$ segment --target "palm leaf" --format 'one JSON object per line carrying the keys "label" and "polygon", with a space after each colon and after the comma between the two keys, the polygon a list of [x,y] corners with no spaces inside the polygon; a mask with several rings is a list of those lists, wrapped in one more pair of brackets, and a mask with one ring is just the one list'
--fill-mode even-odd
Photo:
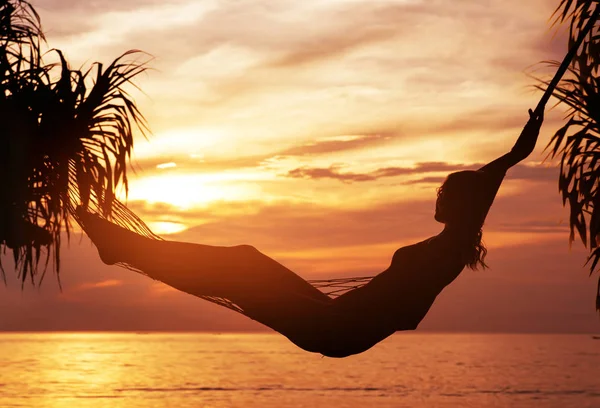
{"label": "palm leaf", "polygon": [[[583,43],[578,50],[566,75],[552,92],[558,103],[567,109],[566,124],[557,130],[547,146],[550,157],[560,156],[560,173],[558,186],[563,198],[563,203],[569,205],[570,235],[570,242],[574,241],[577,235],[586,247],[589,242],[590,254],[588,261],[590,273],[594,272],[600,260],[600,81],[599,77],[600,65],[600,27],[598,23],[598,14],[600,7],[597,1],[563,0],[555,12],[555,23],[569,22],[569,47],[573,46],[586,26],[592,27],[585,35]],[[550,88],[550,82],[540,81],[538,88],[546,90]],[[600,292],[596,307],[600,310]]]}
{"label": "palm leaf", "polygon": [[148,58],[138,59],[145,54],[135,50],[124,53],[107,66],[97,63],[85,71],[71,69],[63,53],[57,49],[58,63],[48,64],[43,61],[41,47],[44,40],[37,13],[26,1],[0,1],[0,85],[3,91],[0,96],[0,180],[6,193],[0,199],[0,246],[2,250],[11,249],[16,268],[23,283],[28,279],[34,282],[42,254],[47,258],[38,282],[42,280],[50,262],[57,273],[60,269],[60,249],[61,233],[65,231],[68,239],[76,205],[91,207],[107,216],[115,218],[118,222],[135,224],[136,218],[124,214],[123,205],[115,199],[117,188],[123,184],[127,192],[127,167],[134,141],[134,133],[138,128],[144,136],[148,130],[145,119],[126,90],[134,78],[146,70]]}

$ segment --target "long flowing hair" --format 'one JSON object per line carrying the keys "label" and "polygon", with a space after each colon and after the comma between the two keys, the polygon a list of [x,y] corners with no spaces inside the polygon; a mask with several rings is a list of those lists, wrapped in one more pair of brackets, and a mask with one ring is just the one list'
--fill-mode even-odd
{"label": "long flowing hair", "polygon": [[458,223],[465,232],[462,236],[463,241],[461,247],[461,258],[465,265],[474,271],[480,266],[484,269],[488,267],[485,261],[487,250],[483,242],[483,233],[482,228],[485,215],[482,203],[482,198],[478,192],[482,190],[477,187],[482,183],[481,175],[475,171],[462,171],[450,174],[437,191],[439,208],[441,213],[438,220],[445,223]]}

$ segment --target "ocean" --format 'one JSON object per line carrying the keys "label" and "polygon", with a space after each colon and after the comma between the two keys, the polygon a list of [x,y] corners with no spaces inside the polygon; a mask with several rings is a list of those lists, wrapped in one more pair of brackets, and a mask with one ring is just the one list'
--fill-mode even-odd
{"label": "ocean", "polygon": [[0,333],[0,407],[76,407],[89,408],[112,407],[143,408],[200,407],[311,407],[396,407],[600,407],[600,341],[586,335],[455,334],[401,333],[393,336],[365,353],[344,359],[331,359],[301,351],[278,334],[114,333]]}

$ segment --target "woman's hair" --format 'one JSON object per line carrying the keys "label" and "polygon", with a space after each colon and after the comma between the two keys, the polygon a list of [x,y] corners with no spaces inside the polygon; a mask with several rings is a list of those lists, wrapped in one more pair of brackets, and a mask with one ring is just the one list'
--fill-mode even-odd
{"label": "woman's hair", "polygon": [[484,198],[483,192],[484,175],[476,171],[463,171],[450,174],[437,190],[438,200],[438,206],[436,217],[438,221],[465,229],[464,240],[464,249],[461,254],[462,259],[467,266],[474,270],[480,265],[484,270],[487,266],[484,261],[487,251],[482,241],[482,228],[488,205],[483,202]]}

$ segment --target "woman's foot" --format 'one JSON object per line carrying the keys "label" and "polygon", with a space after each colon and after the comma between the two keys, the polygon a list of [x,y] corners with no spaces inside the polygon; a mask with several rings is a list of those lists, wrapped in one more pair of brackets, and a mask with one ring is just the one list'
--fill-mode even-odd
{"label": "woman's foot", "polygon": [[134,233],[85,210],[81,207],[77,207],[76,213],[82,227],[85,232],[96,246],[98,250],[100,257],[105,264],[110,265],[120,262],[126,262],[125,252],[131,248],[131,244],[140,237]]}

